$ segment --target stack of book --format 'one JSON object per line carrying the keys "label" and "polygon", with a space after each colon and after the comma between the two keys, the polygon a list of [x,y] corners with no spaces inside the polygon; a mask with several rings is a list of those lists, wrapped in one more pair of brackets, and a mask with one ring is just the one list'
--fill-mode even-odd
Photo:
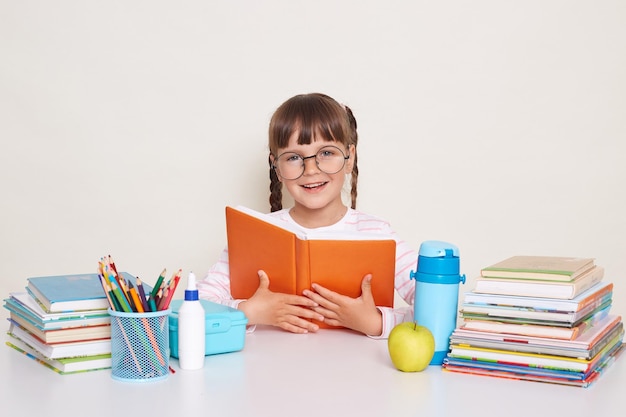
{"label": "stack of book", "polygon": [[461,321],[450,337],[450,351],[442,367],[448,371],[586,387],[593,383],[623,350],[624,329],[621,316],[610,314],[614,283],[604,281],[604,269],[591,258],[579,258],[532,256],[516,256],[482,269],[473,290],[465,294],[460,310]]}
{"label": "stack of book", "polygon": [[[25,292],[12,293],[5,301],[4,307],[9,311],[8,345],[60,374],[80,372],[110,368],[111,364],[110,317],[107,311],[109,304],[101,284],[98,274],[80,274],[29,278]],[[133,278],[130,274],[122,273],[127,278]]]}

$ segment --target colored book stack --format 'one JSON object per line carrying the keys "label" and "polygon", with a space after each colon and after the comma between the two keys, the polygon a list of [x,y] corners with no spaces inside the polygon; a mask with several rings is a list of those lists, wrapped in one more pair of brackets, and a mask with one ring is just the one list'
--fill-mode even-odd
{"label": "colored book stack", "polygon": [[111,320],[107,309],[128,312],[152,312],[168,309],[180,279],[181,269],[169,280],[165,280],[165,268],[160,275],[154,288],[145,284],[139,279],[126,272],[119,272],[109,255],[98,262],[98,273],[35,277],[27,279],[26,292],[11,293],[3,305],[10,313],[9,339],[6,344],[58,373],[64,374],[111,368]]}
{"label": "colored book stack", "polygon": [[51,369],[62,374],[110,368],[111,364],[110,319],[107,309],[108,302],[97,274],[60,275],[28,278],[25,292],[12,293],[5,301],[4,307],[9,311],[9,339],[6,344]]}
{"label": "colored book stack", "polygon": [[621,316],[611,314],[613,283],[604,281],[604,269],[591,258],[580,258],[545,256],[513,256],[481,270],[474,289],[466,293],[460,308],[461,321],[450,337],[450,351],[442,366],[446,371],[585,387],[596,381],[602,373],[622,353],[624,330]]}

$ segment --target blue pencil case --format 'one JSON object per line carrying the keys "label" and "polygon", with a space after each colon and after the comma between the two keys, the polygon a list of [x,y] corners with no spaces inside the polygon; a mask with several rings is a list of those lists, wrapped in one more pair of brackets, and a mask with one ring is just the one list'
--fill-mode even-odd
{"label": "blue pencil case", "polygon": [[[238,351],[243,349],[245,340],[246,329],[246,325],[248,321],[243,312],[233,308],[202,299],[200,300],[205,312],[205,355],[212,355]],[[178,358],[178,312],[182,304],[183,300],[172,300],[170,305],[171,311],[169,318],[169,333],[170,355],[175,358]]]}

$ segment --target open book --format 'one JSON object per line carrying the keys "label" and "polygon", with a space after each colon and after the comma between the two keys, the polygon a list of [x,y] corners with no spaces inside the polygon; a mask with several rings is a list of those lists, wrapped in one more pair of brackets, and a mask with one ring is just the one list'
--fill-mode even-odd
{"label": "open book", "polygon": [[380,234],[356,232],[318,232],[307,235],[288,224],[262,213],[240,206],[236,208],[226,206],[226,219],[231,287],[231,294],[236,299],[246,299],[252,296],[258,288],[259,282],[257,270],[265,270],[270,280],[270,289],[275,292],[301,295],[304,289],[310,289],[313,282],[339,293],[354,298],[361,294],[361,281],[366,274],[372,274],[372,293],[377,306],[393,307],[396,242],[391,237]]}

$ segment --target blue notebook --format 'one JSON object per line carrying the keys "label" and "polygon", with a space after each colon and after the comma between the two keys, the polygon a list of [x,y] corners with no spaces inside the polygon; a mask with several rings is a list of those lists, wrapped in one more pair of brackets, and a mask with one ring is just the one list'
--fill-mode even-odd
{"label": "blue notebook", "polygon": [[[44,310],[51,312],[73,311],[103,309],[109,308],[108,300],[99,279],[98,274],[94,273],[92,274],[60,275],[56,276],[33,277],[28,279],[27,289],[31,295],[39,301]],[[123,271],[121,274],[125,279],[136,280],[133,276]]]}

